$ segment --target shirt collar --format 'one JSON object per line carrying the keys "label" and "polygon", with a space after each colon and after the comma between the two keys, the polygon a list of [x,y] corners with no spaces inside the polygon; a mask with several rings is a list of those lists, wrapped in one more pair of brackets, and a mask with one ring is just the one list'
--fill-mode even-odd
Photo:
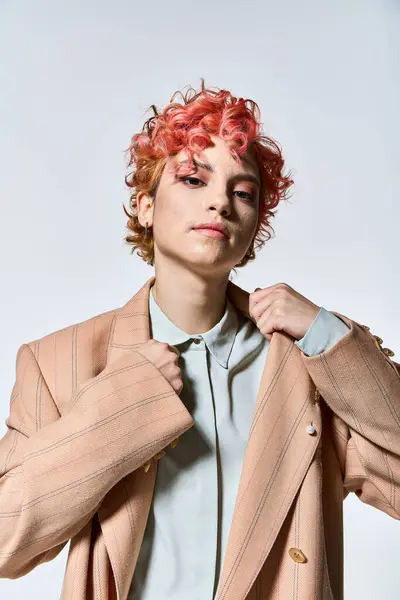
{"label": "shirt collar", "polygon": [[203,339],[206,346],[218,363],[224,368],[228,368],[228,363],[229,359],[237,333],[239,320],[237,310],[227,296],[224,315],[216,325],[206,332],[199,334],[189,334],[180,329],[171,321],[154,300],[152,288],[150,288],[149,301],[149,313],[151,322],[152,336],[159,341],[164,341],[171,345],[176,346],[184,343],[196,337]]}

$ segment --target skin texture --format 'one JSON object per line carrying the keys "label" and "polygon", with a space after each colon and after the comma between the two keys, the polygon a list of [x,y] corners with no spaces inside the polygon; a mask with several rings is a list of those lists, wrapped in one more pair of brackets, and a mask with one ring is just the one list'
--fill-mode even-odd
{"label": "skin texture", "polygon": [[[184,175],[185,180],[179,180],[170,167],[188,159],[184,151],[170,157],[162,174],[155,200],[143,192],[137,193],[138,221],[144,226],[147,221],[154,237],[155,279],[153,290],[155,301],[172,322],[188,334],[208,332],[222,317],[225,309],[227,283],[231,269],[240,261],[252,243],[256,233],[259,205],[259,187],[254,183],[234,178],[243,173],[260,179],[258,165],[249,151],[242,158],[242,165],[233,158],[230,145],[221,138],[212,136],[214,144],[193,158],[211,164],[213,172],[200,167]],[[265,337],[270,339],[274,330],[284,330],[298,340],[303,336],[319,311],[319,307],[285,284],[277,284],[254,292],[244,300],[251,317]],[[204,221],[215,221],[225,224],[229,231],[229,239],[222,240],[200,234],[192,228]]]}

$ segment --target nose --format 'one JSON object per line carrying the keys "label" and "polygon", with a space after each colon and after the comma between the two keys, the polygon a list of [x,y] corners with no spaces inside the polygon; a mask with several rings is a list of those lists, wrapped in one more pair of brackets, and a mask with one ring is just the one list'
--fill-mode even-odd
{"label": "nose", "polygon": [[221,192],[214,194],[212,199],[208,201],[208,210],[217,210],[221,214],[227,215],[231,213],[230,201],[228,195],[224,192]]}

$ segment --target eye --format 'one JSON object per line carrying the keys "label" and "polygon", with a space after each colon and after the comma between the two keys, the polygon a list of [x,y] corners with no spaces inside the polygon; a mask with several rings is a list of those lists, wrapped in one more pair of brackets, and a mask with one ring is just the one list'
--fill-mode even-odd
{"label": "eye", "polygon": [[199,178],[188,176],[184,176],[179,178],[179,180],[186,184],[187,186],[188,184],[185,182],[189,181],[189,185],[195,185],[196,184],[192,182],[197,182],[204,183]]}
{"label": "eye", "polygon": [[[178,177],[179,181],[182,181],[185,185],[190,186],[195,186],[199,183],[203,185],[206,185],[203,181],[196,177],[188,176],[184,176],[182,177]],[[251,194],[247,192],[240,190],[238,190],[233,193],[241,195],[238,197],[252,201],[254,200],[254,196]]]}
{"label": "eye", "polygon": [[244,196],[240,196],[246,198],[249,200],[253,200],[254,198],[252,194],[243,191],[237,190],[239,191],[233,192],[239,194],[244,194]]}

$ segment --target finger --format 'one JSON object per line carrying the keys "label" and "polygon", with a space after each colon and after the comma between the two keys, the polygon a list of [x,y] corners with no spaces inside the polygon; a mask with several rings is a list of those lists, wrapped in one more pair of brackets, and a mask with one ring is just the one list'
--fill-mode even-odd
{"label": "finger", "polygon": [[252,307],[251,311],[253,316],[257,321],[259,326],[259,319],[264,316],[264,319],[268,317],[273,303],[273,299],[269,296],[261,298],[257,303],[255,303]]}
{"label": "finger", "polygon": [[276,290],[276,286],[274,285],[275,286],[270,286],[262,288],[258,287],[251,293],[251,299],[252,303],[257,303],[261,298],[266,297],[270,294],[274,292]]}
{"label": "finger", "polygon": [[171,345],[168,344],[168,348],[178,355],[179,356],[180,356],[180,352],[175,346]]}

